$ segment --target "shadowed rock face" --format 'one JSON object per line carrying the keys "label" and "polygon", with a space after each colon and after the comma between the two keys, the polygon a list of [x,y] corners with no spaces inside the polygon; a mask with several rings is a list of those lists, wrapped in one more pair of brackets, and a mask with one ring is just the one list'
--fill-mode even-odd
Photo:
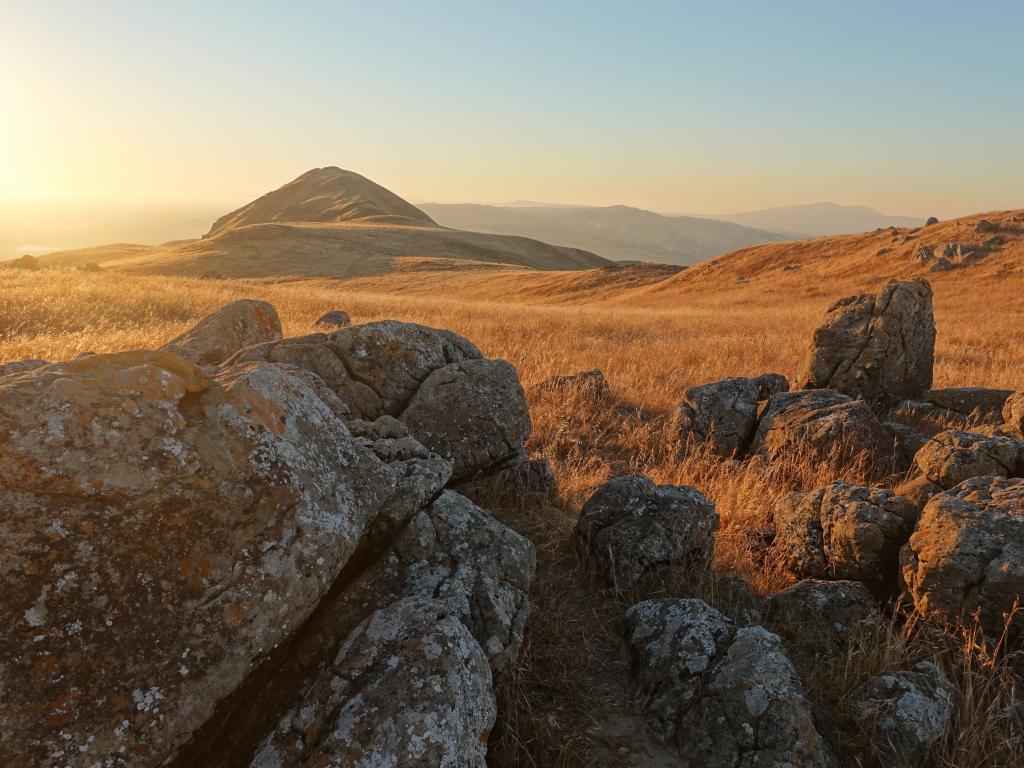
{"label": "shadowed rock face", "polygon": [[694,768],[737,768],[756,765],[788,765],[797,768],[825,768],[832,763],[827,749],[816,728],[812,708],[779,637],[758,626],[737,629],[728,619],[700,600],[661,599],[642,602],[626,611],[627,641],[635,701],[655,738],[676,748],[679,765]]}
{"label": "shadowed rock face", "polygon": [[[951,490],[937,494],[927,502],[916,529],[901,552],[903,577],[915,606],[924,614],[942,621],[956,622],[967,621],[977,612],[985,631],[998,636],[1003,630],[1006,616],[1024,592],[1024,479],[993,477],[977,477],[965,481]],[[1019,614],[1012,628],[1017,633],[1023,628]]]}
{"label": "shadowed rock face", "polygon": [[678,486],[657,486],[646,477],[619,477],[604,483],[584,504],[573,532],[574,541],[580,554],[609,585],[621,589],[628,589],[652,577],[664,576],[673,571],[699,573],[708,567],[714,552],[714,535],[719,522],[713,503],[693,488]]}
{"label": "shadowed rock face", "polygon": [[844,298],[830,308],[823,324],[815,332],[811,350],[799,386],[804,389],[835,389],[845,394],[875,402],[889,397],[918,398],[931,386],[934,354],[935,328],[930,284],[923,280],[891,283],[876,296],[868,294]]}
{"label": "shadowed rock face", "polygon": [[683,401],[676,413],[677,424],[681,435],[688,436],[697,443],[707,445],[714,454],[725,457],[731,457],[743,454],[756,432],[758,403],[776,393],[788,390],[788,384],[783,377],[769,374],[758,378],[736,377],[689,388],[684,392]]}

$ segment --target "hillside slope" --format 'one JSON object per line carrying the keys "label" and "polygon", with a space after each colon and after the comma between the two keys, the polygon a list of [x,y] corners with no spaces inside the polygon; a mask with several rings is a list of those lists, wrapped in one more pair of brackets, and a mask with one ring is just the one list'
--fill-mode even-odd
{"label": "hillside slope", "polygon": [[43,258],[44,263],[57,266],[75,266],[93,262],[108,268],[163,274],[231,277],[235,278],[352,277],[421,270],[509,267],[539,270],[574,270],[609,266],[611,262],[585,250],[553,245],[527,238],[461,231],[438,226],[430,217],[390,191],[357,174],[331,167],[311,170],[286,185],[218,219],[204,238],[153,246],[118,244],[57,252]]}
{"label": "hillside slope", "polygon": [[664,216],[653,212],[622,205],[602,207],[527,205],[496,206],[490,205],[429,203],[420,206],[442,225],[491,233],[522,235],[561,245],[586,249],[610,259],[648,261],[680,265],[692,264],[720,254],[751,245],[782,240],[780,235],[731,223],[691,217]]}
{"label": "hillside slope", "polygon": [[906,227],[917,227],[924,223],[924,218],[886,215],[867,207],[827,203],[783,206],[741,213],[717,215],[713,218],[749,227],[765,229],[782,234],[790,238],[798,238],[837,234],[850,234],[887,226]]}

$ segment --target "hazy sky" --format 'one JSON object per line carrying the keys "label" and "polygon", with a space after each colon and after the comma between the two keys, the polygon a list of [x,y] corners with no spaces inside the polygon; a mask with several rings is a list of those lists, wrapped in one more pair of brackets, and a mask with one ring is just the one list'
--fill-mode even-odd
{"label": "hazy sky", "polygon": [[522,199],[603,204],[624,202],[664,211],[721,212],[814,201],[868,204],[889,213],[947,216],[982,210],[1024,206],[1024,55],[1020,40],[1024,4],[1013,2],[714,2],[443,2],[197,2],[0,0],[0,200],[51,199],[220,206],[241,203],[315,166],[336,165],[358,171],[414,201],[503,201]]}

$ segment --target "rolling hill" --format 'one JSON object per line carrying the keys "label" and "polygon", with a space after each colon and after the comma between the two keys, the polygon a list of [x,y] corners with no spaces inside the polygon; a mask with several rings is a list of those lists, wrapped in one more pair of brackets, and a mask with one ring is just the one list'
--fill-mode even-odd
{"label": "rolling hill", "polygon": [[439,226],[425,213],[383,187],[355,173],[331,167],[310,170],[288,184],[218,219],[203,238],[155,245],[117,244],[53,253],[43,258],[45,264],[71,266],[93,262],[102,266],[146,273],[233,277],[348,277],[386,274],[393,271],[511,267],[539,270],[572,270],[608,266],[612,262],[584,250],[553,245],[527,238],[462,231]]}
{"label": "rolling hill", "polygon": [[839,234],[850,234],[888,226],[905,227],[916,227],[924,224],[924,218],[886,215],[867,207],[824,203],[782,206],[742,213],[716,215],[712,218],[745,226],[769,230],[793,239]]}
{"label": "rolling hill", "polygon": [[441,224],[461,229],[529,237],[560,245],[586,249],[609,259],[632,261],[651,261],[669,264],[688,265],[746,246],[783,240],[780,235],[727,222],[692,217],[668,216],[628,206],[593,207],[518,203],[505,206],[466,204],[446,204],[428,203],[420,207]]}

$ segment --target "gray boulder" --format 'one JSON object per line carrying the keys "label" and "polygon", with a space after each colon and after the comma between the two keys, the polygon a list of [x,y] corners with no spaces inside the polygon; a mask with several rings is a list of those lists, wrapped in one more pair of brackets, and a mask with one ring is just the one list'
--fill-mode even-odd
{"label": "gray boulder", "polygon": [[725,457],[733,457],[741,454],[746,450],[756,431],[758,403],[772,395],[788,390],[788,382],[779,374],[767,374],[756,378],[734,377],[690,388],[684,391],[683,400],[676,413],[676,421],[680,433],[700,444],[708,445],[714,454]]}
{"label": "gray boulder", "polygon": [[352,325],[350,316],[346,311],[336,310],[327,313],[323,315],[315,322],[314,327],[320,331],[329,332]]}
{"label": "gray boulder", "polygon": [[650,731],[661,742],[675,747],[679,765],[688,768],[741,768],[758,765],[784,765],[796,768],[825,768],[832,763],[826,746],[816,728],[812,706],[779,637],[758,626],[739,628],[701,600],[662,599],[642,602],[627,610],[627,640],[634,700]]}
{"label": "gray boulder", "polygon": [[302,766],[349,766],[353,768],[462,766],[485,768],[486,739],[497,715],[490,670],[481,648],[464,625],[450,615],[443,604],[421,597],[401,599],[373,613],[350,635],[323,676],[307,691],[300,702],[285,714],[251,760],[250,768],[298,768]]}
{"label": "gray boulder", "polygon": [[847,704],[854,718],[871,737],[871,742],[883,768],[911,768],[928,763],[933,750],[945,734],[954,711],[955,689],[940,669],[932,662],[919,662],[911,670],[882,673],[852,693]]}
{"label": "gray boulder", "polygon": [[[1024,596],[1024,478],[977,477],[965,481],[951,490],[937,494],[928,501],[915,530],[901,553],[902,574],[908,593],[920,613],[944,622],[968,622],[977,613],[984,630],[997,636],[1002,632],[1015,603]],[[1019,613],[1011,629],[1017,633],[1024,625]]]}
{"label": "gray boulder", "polygon": [[852,580],[862,582],[876,595],[885,595],[895,588],[898,572],[899,550],[910,535],[916,518],[916,509],[911,503],[888,490],[863,487],[840,481],[808,493],[791,493],[780,497],[773,510],[776,535],[773,546],[781,561],[791,572],[801,578]]}
{"label": "gray boulder", "polygon": [[935,328],[930,284],[923,280],[890,283],[878,295],[866,294],[844,298],[830,308],[822,325],[815,332],[810,354],[798,386],[804,389],[834,389],[851,396],[874,402],[890,398],[917,398],[931,386],[934,354]]}
{"label": "gray boulder", "polygon": [[823,654],[836,653],[851,637],[857,628],[867,623],[880,621],[881,617],[877,602],[862,583],[855,581],[806,579],[786,589],[771,595],[765,602],[765,624],[799,645]]}
{"label": "gray boulder", "polygon": [[282,339],[281,321],[273,306],[264,301],[246,299],[233,302],[205,318],[192,328],[168,342],[162,349],[177,355],[198,365],[219,365],[227,360],[238,351],[253,345]]}
{"label": "gray boulder", "polygon": [[714,549],[714,534],[719,524],[714,504],[692,487],[658,486],[645,477],[618,477],[605,483],[584,503],[573,531],[573,539],[579,553],[610,586],[626,589],[636,586],[651,576],[663,576],[673,571],[694,574],[702,573],[711,561]]}

